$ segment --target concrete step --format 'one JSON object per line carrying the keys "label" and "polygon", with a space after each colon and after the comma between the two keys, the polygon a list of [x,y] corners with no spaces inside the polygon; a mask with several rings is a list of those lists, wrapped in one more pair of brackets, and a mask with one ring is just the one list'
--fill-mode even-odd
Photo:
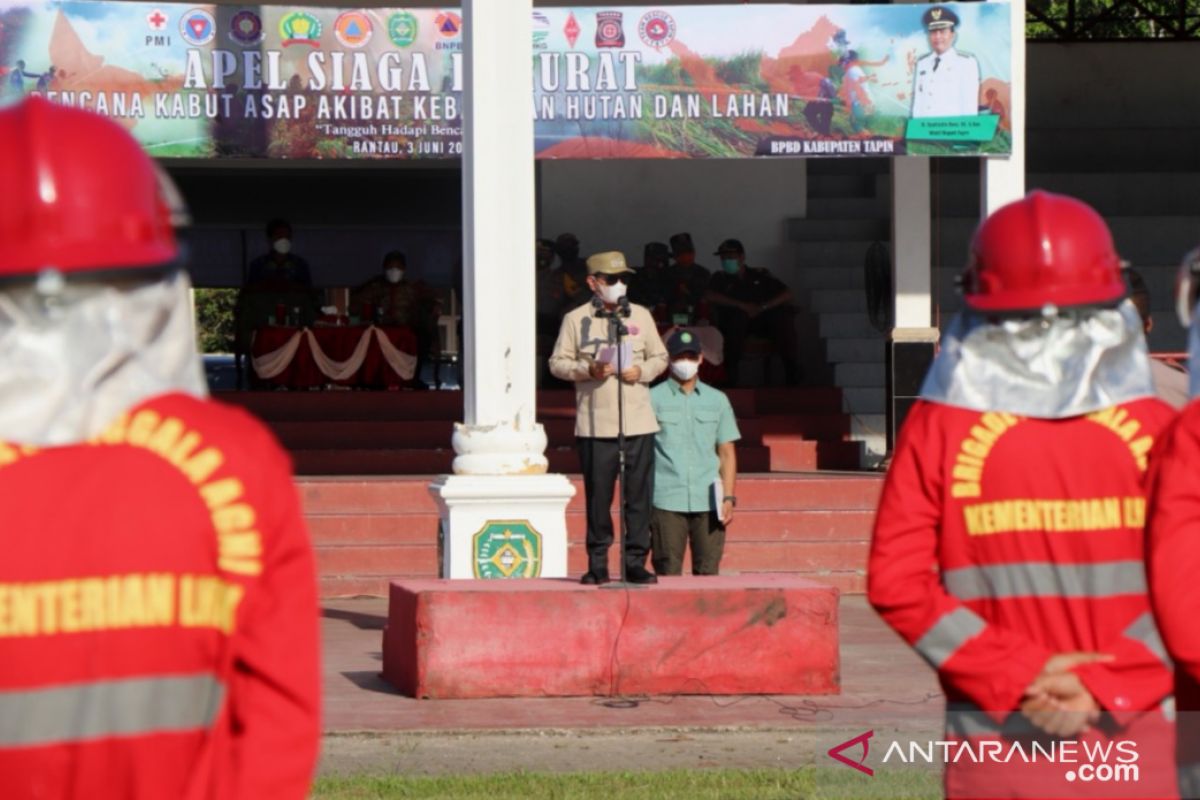
{"label": "concrete step", "polygon": [[[433,578],[435,574],[420,575],[374,576],[356,576],[322,575],[318,580],[321,597],[329,598],[363,596],[387,597],[389,580],[400,578]],[[864,594],[866,590],[866,580],[865,569],[850,569],[840,570],[819,569],[799,572],[795,574],[835,587],[843,594]],[[759,571],[747,569],[733,570],[722,564],[722,574],[753,574]],[[683,568],[685,574],[691,574],[690,558],[685,556]],[[768,569],[760,572],[770,573],[776,570]]]}
{"label": "concrete step", "polygon": [[[857,541],[869,538],[874,516],[874,510],[766,510],[742,509],[739,504],[735,524],[729,527],[726,540],[762,542],[804,540]],[[311,516],[307,521],[314,547],[429,546],[436,548],[440,516],[433,509],[417,514],[352,514]],[[569,541],[582,544],[586,534],[585,512],[581,506],[568,510],[566,518]],[[614,513],[614,529],[620,524]]]}
{"label": "concrete step", "polygon": [[793,218],[787,220],[787,240],[791,242],[830,241],[843,241],[849,239],[855,239],[871,241],[878,240],[888,240],[890,236],[890,219],[819,219]]}
{"label": "concrete step", "polygon": [[860,312],[866,309],[866,296],[864,291],[858,287],[851,289],[819,289],[811,290],[808,294],[807,307],[810,311],[818,313],[851,312]]}
{"label": "concrete step", "polygon": [[[865,570],[869,543],[869,528],[865,537],[855,541],[727,541],[721,570],[732,572],[785,572],[803,574],[816,570],[842,571]],[[377,577],[385,580],[418,577],[437,578],[439,569],[436,542],[428,545],[319,546],[315,551],[319,577],[363,578]],[[578,575],[587,570],[587,553],[581,539],[568,543],[568,574]],[[610,554],[610,571],[617,573],[619,569],[615,546]],[[735,517],[731,530],[739,523]]]}
{"label": "concrete step", "polygon": [[754,420],[738,421],[744,439],[748,439],[747,430],[753,430],[757,437],[754,441],[762,441],[764,436],[787,434],[802,439],[818,441],[842,441],[850,431],[850,418],[840,411],[835,414],[793,414],[765,416]]}
{"label": "concrete step", "polygon": [[801,389],[777,387],[768,387],[755,390],[755,410],[758,415],[765,416],[780,414],[815,413],[839,413],[841,400],[840,391],[836,386],[824,386]]}
{"label": "concrete step", "polygon": [[872,335],[883,335],[871,323],[864,310],[852,313],[835,313],[821,314],[819,326],[821,336],[828,339],[835,338],[868,338]]}
{"label": "concrete step", "polygon": [[874,337],[864,338],[827,338],[826,343],[826,354],[829,361],[836,364],[853,363],[877,363],[882,364],[886,355],[885,351],[886,341],[882,334],[878,334]]}
{"label": "concrete step", "polygon": [[886,370],[883,362],[875,362],[871,363],[840,363],[835,366],[835,378],[839,386],[844,388],[861,387],[869,387],[884,388],[886,381]]}
{"label": "concrete step", "polygon": [[862,444],[864,449],[862,464],[863,469],[876,469],[887,451],[886,430],[886,413],[872,413],[870,414],[855,414],[851,416],[851,439]]}
{"label": "concrete step", "polygon": [[[789,475],[742,474],[738,483],[739,506],[729,531],[722,572],[789,572],[829,582],[850,593],[864,590],[866,553],[883,476],[875,474],[827,474]],[[388,580],[400,578],[436,577],[438,514],[428,488],[431,477],[323,477],[297,479],[315,549],[322,597],[385,593]],[[573,574],[581,574],[586,565],[583,493],[578,477],[572,478],[578,492],[567,507],[569,565]],[[610,570],[619,570],[615,547],[610,554]]]}
{"label": "concrete step", "polygon": [[[463,418],[463,393],[458,391],[246,391],[216,393],[216,399],[243,408],[261,419],[282,422],[319,421],[398,421],[431,420],[452,422]],[[550,390],[537,392],[538,417],[574,415],[574,393],[569,390]]]}
{"label": "concrete step", "polygon": [[886,403],[885,392],[883,388],[863,387],[851,387],[843,391],[844,407],[848,414],[863,415],[882,414],[886,413]]}
{"label": "concrete step", "polygon": [[[298,477],[296,481],[306,517],[352,515],[395,515],[436,513],[437,506],[429,491],[430,484],[437,479],[436,475],[417,476],[336,476]],[[882,486],[882,476],[870,473],[789,475],[757,474],[744,470],[739,472],[738,483],[739,510],[784,510],[807,511],[817,510],[860,511],[875,509]],[[567,510],[582,510],[584,506],[582,481],[578,475],[570,475],[577,492]]]}
{"label": "concrete step", "polygon": [[763,436],[763,442],[770,452],[770,469],[772,473],[789,472],[800,472],[818,470],[854,470],[860,468],[861,458],[861,448],[857,442],[843,441],[812,441],[800,439],[792,435],[768,435]]}
{"label": "concrete step", "polygon": [[[296,475],[417,475],[450,473],[455,453],[450,449],[342,449],[320,450],[303,449],[290,451]],[[740,467],[751,472],[770,472],[770,451],[763,445],[740,445],[736,448]],[[547,447],[546,455],[551,473],[573,473],[579,470],[578,454],[574,446]],[[815,469],[820,468],[819,463],[815,462],[806,468]]]}
{"label": "concrete step", "polygon": [[[329,422],[317,424],[306,422],[274,422],[269,424],[285,448],[291,451],[312,450],[376,450],[421,449],[441,450],[449,447],[454,423],[436,421],[418,422],[370,422]],[[816,411],[808,411],[785,418],[803,423],[786,429],[805,439],[840,439],[848,429],[847,419],[840,409],[840,395],[834,395]],[[780,418],[768,415],[764,417],[743,417],[737,420],[742,445],[760,444],[764,428],[778,433]],[[574,447],[576,443],[574,419],[549,419],[542,421],[551,448]]]}
{"label": "concrete step", "polygon": [[[861,288],[863,284],[863,267],[867,253],[875,239],[870,237],[826,241],[801,241],[792,245],[798,267],[794,273],[795,286],[816,289],[830,289]],[[882,241],[889,243],[891,237],[885,237]]]}

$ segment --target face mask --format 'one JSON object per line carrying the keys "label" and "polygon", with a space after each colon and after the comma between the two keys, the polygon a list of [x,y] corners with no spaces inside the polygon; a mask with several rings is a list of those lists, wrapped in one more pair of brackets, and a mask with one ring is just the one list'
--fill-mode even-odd
{"label": "face mask", "polygon": [[676,258],[676,262],[681,265],[689,266],[695,263],[695,253],[680,253]]}
{"label": "face mask", "polygon": [[670,366],[671,374],[677,379],[682,382],[690,380],[697,375],[700,363],[696,360],[681,359],[670,362]]}
{"label": "face mask", "polygon": [[729,274],[735,274],[739,271],[740,265],[738,259],[722,259],[721,263],[724,271]]}
{"label": "face mask", "polygon": [[626,295],[627,287],[624,283],[618,283],[613,285],[601,284],[599,294],[602,300],[607,304],[613,305]]}
{"label": "face mask", "polygon": [[289,253],[291,248],[291,241],[287,238],[282,238],[274,241],[273,244],[273,250],[280,255],[285,255]]}
{"label": "face mask", "polygon": [[394,284],[399,283],[402,279],[404,274],[403,270],[396,268],[390,268],[385,271],[387,281]]}

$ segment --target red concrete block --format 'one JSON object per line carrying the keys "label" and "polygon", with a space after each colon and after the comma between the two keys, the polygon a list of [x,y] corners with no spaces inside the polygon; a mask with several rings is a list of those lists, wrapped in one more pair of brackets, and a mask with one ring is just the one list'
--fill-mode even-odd
{"label": "red concrete block", "polygon": [[567,580],[513,581],[393,581],[390,586],[389,620],[383,636],[383,677],[403,692],[415,697],[458,698],[619,695],[624,694],[826,694],[839,692],[838,589],[795,576],[774,574],[662,579],[657,586],[632,590],[588,588]]}

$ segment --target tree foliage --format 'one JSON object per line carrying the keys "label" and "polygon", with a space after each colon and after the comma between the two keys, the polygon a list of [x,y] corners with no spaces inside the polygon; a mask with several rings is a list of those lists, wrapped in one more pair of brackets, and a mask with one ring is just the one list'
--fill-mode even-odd
{"label": "tree foliage", "polygon": [[1200,0],[1027,0],[1027,37],[1031,39],[1095,40],[1119,39],[1194,39],[1200,36]]}
{"label": "tree foliage", "polygon": [[238,290],[230,288],[197,288],[195,292],[195,304],[198,347],[202,353],[229,353],[233,351],[235,334],[234,313]]}

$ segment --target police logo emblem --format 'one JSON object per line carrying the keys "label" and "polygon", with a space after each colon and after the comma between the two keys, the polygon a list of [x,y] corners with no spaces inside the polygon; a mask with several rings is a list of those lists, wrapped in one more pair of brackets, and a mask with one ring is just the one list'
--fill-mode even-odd
{"label": "police logo emblem", "polygon": [[335,37],[344,47],[356,49],[365,46],[373,35],[373,26],[368,16],[360,11],[348,11],[342,13],[336,18],[333,28]]}
{"label": "police logo emblem", "polygon": [[286,47],[298,44],[303,44],[314,47],[318,47],[318,41],[322,31],[321,22],[314,16],[305,12],[292,12],[281,19],[279,28],[282,46]]}
{"label": "police logo emblem", "polygon": [[625,46],[625,39],[622,22],[623,16],[622,12],[606,11],[596,13],[597,23],[595,42],[596,48],[619,48]]}
{"label": "police logo emblem", "polygon": [[389,16],[387,25],[389,37],[393,44],[399,47],[405,48],[410,46],[416,41],[418,33],[418,20],[414,15],[408,12],[398,12]]}
{"label": "police logo emblem", "polygon": [[196,8],[189,11],[180,20],[180,32],[185,41],[194,46],[202,46],[211,42],[215,36],[216,21],[212,14],[205,10]]}
{"label": "police logo emblem", "polygon": [[656,10],[646,13],[641,19],[638,27],[639,35],[643,42],[649,46],[660,49],[666,46],[675,38],[676,26],[674,19],[665,12]]}
{"label": "police logo emblem", "polygon": [[245,46],[252,46],[260,43],[263,38],[263,25],[260,17],[252,11],[242,10],[233,16],[230,22],[229,38],[236,43]]}

